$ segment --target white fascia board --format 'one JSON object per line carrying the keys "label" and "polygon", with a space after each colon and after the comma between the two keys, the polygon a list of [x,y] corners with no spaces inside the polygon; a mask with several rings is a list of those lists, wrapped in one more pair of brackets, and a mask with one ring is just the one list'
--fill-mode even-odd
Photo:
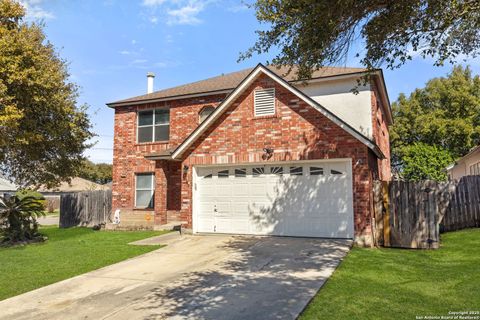
{"label": "white fascia board", "polygon": [[182,95],[172,96],[161,98],[155,98],[147,100],[143,100],[126,102],[112,103],[108,103],[107,106],[112,108],[124,106],[128,106],[146,104],[161,102],[168,101],[185,99],[199,97],[222,94],[227,94],[233,91],[233,89],[226,89],[224,90],[212,91],[201,93],[190,94]]}

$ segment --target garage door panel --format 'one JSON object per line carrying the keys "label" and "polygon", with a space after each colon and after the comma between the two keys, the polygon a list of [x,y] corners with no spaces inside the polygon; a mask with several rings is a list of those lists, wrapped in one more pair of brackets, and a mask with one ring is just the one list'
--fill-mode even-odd
{"label": "garage door panel", "polygon": [[[353,238],[353,217],[352,184],[350,162],[338,162],[300,164],[296,163],[281,165],[265,166],[263,171],[257,166],[220,167],[202,171],[206,174],[213,172],[213,178],[203,179],[199,176],[196,197],[199,204],[196,217],[196,230],[202,233],[206,229],[221,233],[228,233],[320,237],[338,237]],[[216,176],[220,172],[230,172],[228,177],[220,178]]]}
{"label": "garage door panel", "polygon": [[[199,187],[198,188],[198,192],[203,196],[207,196],[216,194],[215,193],[215,185],[211,185],[203,184]],[[197,185],[198,187],[198,184]]]}
{"label": "garage door panel", "polygon": [[201,219],[198,219],[197,224],[198,224],[197,229],[198,227],[199,232],[215,232],[215,222],[213,218],[203,217],[199,218]]}
{"label": "garage door panel", "polygon": [[245,201],[241,202],[233,202],[232,204],[232,208],[233,216],[244,220],[249,220],[250,213],[249,212],[249,203],[247,199]]}
{"label": "garage door panel", "polygon": [[250,187],[251,195],[253,196],[258,195],[262,195],[262,196],[266,193],[267,187],[265,184],[266,183],[261,184],[255,183],[256,184],[251,184]]}
{"label": "garage door panel", "polygon": [[237,183],[233,184],[233,195],[237,196],[235,197],[248,196],[250,192],[249,185],[248,183],[242,182],[241,183]]}
{"label": "garage door panel", "polygon": [[232,184],[225,183],[221,183],[221,184],[216,185],[215,191],[217,196],[222,197],[228,197],[232,196]]}

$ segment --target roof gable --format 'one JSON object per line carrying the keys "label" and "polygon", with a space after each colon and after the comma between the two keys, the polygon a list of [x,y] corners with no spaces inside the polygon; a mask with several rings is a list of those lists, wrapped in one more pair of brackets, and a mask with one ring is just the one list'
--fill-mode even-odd
{"label": "roof gable", "polygon": [[220,117],[228,108],[249,86],[260,74],[264,74],[269,77],[301,99],[344,130],[371,149],[379,158],[384,158],[384,156],[376,144],[332,113],[283,79],[273,72],[261,64],[254,68],[226,98],[209,117],[192,132],[172,153],[171,158],[174,159],[179,159],[188,148]]}

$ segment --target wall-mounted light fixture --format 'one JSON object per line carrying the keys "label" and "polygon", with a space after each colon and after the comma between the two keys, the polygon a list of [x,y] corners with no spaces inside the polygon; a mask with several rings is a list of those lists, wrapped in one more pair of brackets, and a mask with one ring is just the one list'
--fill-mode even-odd
{"label": "wall-mounted light fixture", "polygon": [[263,153],[262,158],[263,160],[267,160],[269,159],[273,156],[273,152],[274,152],[273,148],[263,148],[264,154]]}
{"label": "wall-mounted light fixture", "polygon": [[184,165],[183,168],[183,173],[186,174],[188,173],[189,167],[188,165]]}
{"label": "wall-mounted light fixture", "polygon": [[263,148],[263,151],[267,154],[272,154],[274,150],[272,149],[274,148]]}

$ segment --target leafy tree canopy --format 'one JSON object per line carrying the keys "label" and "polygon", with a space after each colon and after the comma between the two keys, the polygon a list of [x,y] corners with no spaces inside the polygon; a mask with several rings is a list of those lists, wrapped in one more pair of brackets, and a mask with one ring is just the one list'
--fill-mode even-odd
{"label": "leafy tree canopy", "polygon": [[365,51],[357,54],[363,65],[371,69],[386,63],[387,67],[393,69],[402,65],[416,54],[425,57],[433,57],[436,65],[441,65],[448,61],[456,61],[463,55],[477,56],[480,49],[480,0],[404,0],[400,1],[356,0],[258,0],[253,4],[258,21],[269,25],[266,29],[257,31],[258,39],[250,49],[241,55],[239,59],[246,59],[256,53],[260,54],[267,52],[272,48],[278,48],[280,53],[276,55],[272,62],[279,65],[298,65],[297,77],[308,78],[313,70],[325,65],[335,65],[344,61],[351,50],[353,43],[360,39],[365,43]]}
{"label": "leafy tree canopy", "polygon": [[447,175],[445,169],[448,165],[452,163],[454,159],[448,151],[436,146],[431,146],[424,143],[415,143],[406,147],[405,147],[402,159],[402,177],[407,180],[432,180],[443,181],[447,179]]}
{"label": "leafy tree canopy", "polygon": [[82,153],[88,147],[87,140],[92,137],[91,125],[86,113],[86,106],[77,106],[78,89],[76,85],[70,82],[66,61],[60,58],[52,44],[47,41],[43,32],[42,25],[24,22],[25,9],[18,3],[12,0],[0,0],[0,172],[14,180],[19,185],[27,186],[44,184],[50,187],[75,175],[83,160]]}
{"label": "leafy tree canopy", "polygon": [[480,76],[472,76],[470,69],[456,66],[446,78],[435,78],[427,82],[425,88],[417,89],[408,97],[401,94],[396,102],[392,104],[394,123],[390,130],[390,135],[392,151],[392,164],[401,171],[405,156],[409,151],[409,147],[419,142],[445,150],[454,158],[462,157],[473,147],[479,144],[480,140]]}
{"label": "leafy tree canopy", "polygon": [[79,176],[83,178],[100,184],[104,184],[112,181],[112,165],[105,163],[100,163],[96,164],[86,159],[82,164],[80,169]]}
{"label": "leafy tree canopy", "polygon": [[473,147],[480,143],[480,76],[472,76],[471,70],[457,65],[447,77],[435,78],[427,82],[425,88],[417,89],[407,97],[401,94],[396,102],[392,104],[394,123],[390,130],[390,134],[392,153],[392,164],[397,172],[406,179],[429,179],[442,180],[446,177],[445,168],[456,159],[466,154]]}

